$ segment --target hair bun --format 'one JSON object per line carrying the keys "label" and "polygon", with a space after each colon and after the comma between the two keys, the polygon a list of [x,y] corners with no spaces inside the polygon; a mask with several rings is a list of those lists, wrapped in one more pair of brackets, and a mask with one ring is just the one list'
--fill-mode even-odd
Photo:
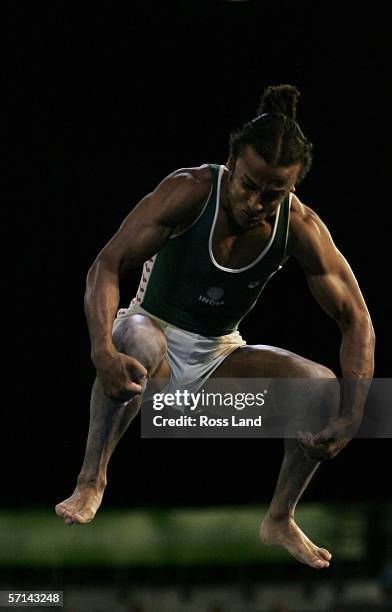
{"label": "hair bun", "polygon": [[295,86],[284,84],[274,86],[270,86],[266,88],[262,95],[259,107],[257,111],[257,115],[260,115],[264,113],[280,113],[294,120],[296,119],[297,102],[300,95],[301,95],[299,91]]}

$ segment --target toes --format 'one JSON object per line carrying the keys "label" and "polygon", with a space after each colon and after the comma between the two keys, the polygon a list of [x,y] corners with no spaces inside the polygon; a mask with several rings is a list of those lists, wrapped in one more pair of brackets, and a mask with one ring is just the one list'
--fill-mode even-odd
{"label": "toes", "polygon": [[70,517],[71,515],[71,513],[69,509],[65,506],[64,506],[59,505],[55,506],[55,511],[58,516],[63,517]]}
{"label": "toes", "polygon": [[90,523],[93,517],[86,517],[83,511],[72,511],[62,506],[56,506],[55,508],[56,514],[60,517],[65,519],[65,524],[70,525],[77,523]]}
{"label": "toes", "polygon": [[71,511],[66,508],[62,506],[56,506],[55,508],[56,514],[60,517],[65,519],[65,524],[70,525],[74,524],[73,523],[72,515]]}
{"label": "toes", "polygon": [[332,554],[326,549],[318,547],[304,534],[303,534],[305,537],[307,542],[311,549],[313,549],[313,552],[317,552],[317,553],[322,560],[330,561],[332,557]]}
{"label": "toes", "polygon": [[74,513],[72,518],[78,522],[83,524],[91,522],[93,517],[87,517],[81,512],[76,512],[78,513]]}
{"label": "toes", "polygon": [[328,561],[330,561],[332,557],[331,553],[327,550],[322,548],[319,548],[318,551],[323,558],[324,559]]}
{"label": "toes", "polygon": [[329,567],[330,564],[329,563],[327,560],[323,560],[319,558],[315,559],[314,559],[313,563],[315,568],[318,569]]}
{"label": "toes", "polygon": [[333,556],[325,549],[316,547],[313,545],[311,550],[308,546],[309,553],[313,556],[308,558],[309,560],[309,564],[318,569],[329,567],[330,564],[329,561]]}

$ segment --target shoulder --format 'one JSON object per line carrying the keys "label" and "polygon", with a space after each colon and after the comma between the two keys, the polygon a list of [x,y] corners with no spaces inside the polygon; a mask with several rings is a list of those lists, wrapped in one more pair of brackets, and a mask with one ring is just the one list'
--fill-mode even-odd
{"label": "shoulder", "polygon": [[315,225],[317,225],[321,220],[315,211],[309,206],[300,201],[298,197],[293,193],[292,196],[290,211],[290,231],[296,232],[299,227],[308,229]]}
{"label": "shoulder", "polygon": [[291,255],[301,261],[305,261],[317,260],[321,266],[324,259],[334,250],[334,246],[330,232],[318,214],[309,206],[300,201],[293,193],[291,204],[289,231],[287,247],[287,256]]}
{"label": "shoulder", "polygon": [[212,175],[208,164],[204,164],[198,167],[190,167],[177,169],[163,179],[156,188],[155,191],[166,192],[168,193],[175,192],[177,196],[183,194],[187,196],[198,195],[209,191],[212,183]]}
{"label": "shoulder", "polygon": [[295,250],[295,247],[299,247],[309,242],[320,241],[324,233],[328,231],[324,223],[316,212],[309,206],[300,201],[298,197],[293,194],[292,197],[290,211],[290,222],[289,226],[288,247],[290,251]]}
{"label": "shoulder", "polygon": [[179,168],[164,178],[150,195],[151,203],[154,208],[163,219],[169,221],[171,226],[178,224],[188,223],[188,219],[193,219],[205,202],[210,192],[212,184],[212,174],[208,163],[197,167]]}

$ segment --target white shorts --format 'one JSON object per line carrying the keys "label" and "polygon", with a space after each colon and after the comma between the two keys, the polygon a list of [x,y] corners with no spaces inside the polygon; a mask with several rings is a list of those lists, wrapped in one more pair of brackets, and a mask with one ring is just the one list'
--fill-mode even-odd
{"label": "white shorts", "polygon": [[136,314],[146,315],[158,322],[166,338],[167,344],[167,351],[166,355],[171,369],[171,378],[162,391],[164,393],[173,393],[179,389],[186,389],[190,392],[197,392],[216,369],[228,355],[238,348],[247,344],[238,331],[222,336],[205,336],[181,329],[149,313],[138,304],[133,304],[128,308],[119,310],[113,325],[113,332],[123,319]]}

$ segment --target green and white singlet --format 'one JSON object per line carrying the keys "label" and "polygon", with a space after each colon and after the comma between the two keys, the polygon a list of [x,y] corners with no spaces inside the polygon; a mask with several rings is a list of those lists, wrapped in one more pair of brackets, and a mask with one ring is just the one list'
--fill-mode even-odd
{"label": "green and white singlet", "polygon": [[220,198],[221,181],[225,167],[221,165],[209,164],[212,175],[212,185],[208,199],[196,220],[185,230],[172,236],[158,253],[144,264],[142,276],[137,293],[130,306],[139,304],[147,312],[179,328],[205,336],[222,336],[237,330],[239,323],[254,306],[270,278],[282,267],[286,252],[291,198],[291,194],[281,203],[277,211],[271,236],[267,244],[253,262],[239,269],[232,269],[219,265],[214,258],[212,250],[212,238],[218,215]]}

